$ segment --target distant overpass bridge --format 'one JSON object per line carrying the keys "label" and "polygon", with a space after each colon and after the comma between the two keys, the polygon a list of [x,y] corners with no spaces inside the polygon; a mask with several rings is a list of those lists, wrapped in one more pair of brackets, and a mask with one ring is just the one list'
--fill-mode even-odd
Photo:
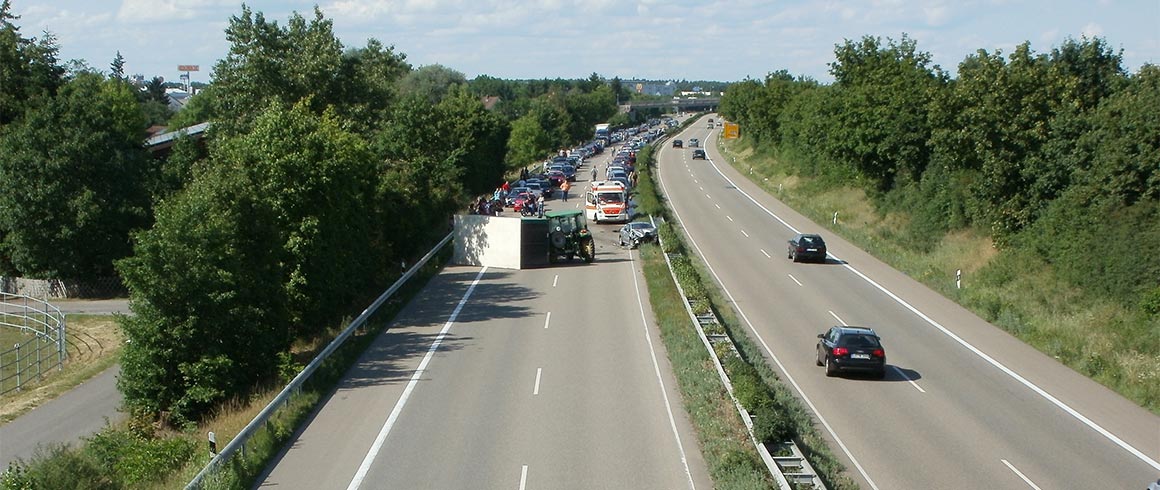
{"label": "distant overpass bridge", "polygon": [[629,112],[639,109],[650,109],[654,108],[669,109],[676,111],[715,111],[719,105],[720,97],[711,98],[707,98],[685,99],[676,99],[661,101],[648,101],[632,102],[621,105],[621,112]]}

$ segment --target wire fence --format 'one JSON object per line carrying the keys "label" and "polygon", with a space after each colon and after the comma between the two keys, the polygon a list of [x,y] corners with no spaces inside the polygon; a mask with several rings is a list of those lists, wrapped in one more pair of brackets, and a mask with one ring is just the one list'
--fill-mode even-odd
{"label": "wire fence", "polygon": [[56,369],[61,369],[67,357],[66,346],[66,316],[56,307],[44,300],[25,295],[0,292],[0,350],[0,383],[0,396],[20,390],[28,383],[42,379],[46,372]]}

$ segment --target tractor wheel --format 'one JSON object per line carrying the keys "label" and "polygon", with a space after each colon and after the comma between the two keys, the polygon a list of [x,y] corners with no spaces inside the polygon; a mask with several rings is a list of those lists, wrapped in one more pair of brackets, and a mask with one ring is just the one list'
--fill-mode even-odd
{"label": "tractor wheel", "polygon": [[590,263],[594,261],[595,255],[595,251],[594,240],[590,237],[583,239],[580,245],[580,256],[586,263]]}

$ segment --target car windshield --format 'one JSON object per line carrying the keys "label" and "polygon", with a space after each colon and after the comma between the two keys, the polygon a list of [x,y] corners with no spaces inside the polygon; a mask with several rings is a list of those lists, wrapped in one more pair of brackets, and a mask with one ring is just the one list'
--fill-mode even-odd
{"label": "car windshield", "polygon": [[630,226],[635,229],[640,230],[644,230],[646,231],[652,229],[652,224],[645,222],[633,222]]}
{"label": "car windshield", "polygon": [[597,194],[597,199],[602,202],[607,203],[619,203],[623,201],[622,196],[620,192],[602,192]]}
{"label": "car windshield", "polygon": [[840,338],[839,343],[842,347],[863,348],[878,348],[880,345],[878,341],[875,337],[868,335],[854,334],[852,335],[845,335]]}
{"label": "car windshield", "polygon": [[802,245],[819,245],[823,244],[822,238],[815,236],[802,236],[801,241]]}

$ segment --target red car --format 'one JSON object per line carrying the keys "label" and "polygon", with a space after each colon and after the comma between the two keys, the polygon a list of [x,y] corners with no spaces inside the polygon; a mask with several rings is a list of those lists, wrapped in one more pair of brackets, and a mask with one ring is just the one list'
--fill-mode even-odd
{"label": "red car", "polygon": [[535,197],[533,194],[526,192],[518,194],[514,201],[513,206],[513,210],[517,212],[521,211],[527,202],[534,201]]}

